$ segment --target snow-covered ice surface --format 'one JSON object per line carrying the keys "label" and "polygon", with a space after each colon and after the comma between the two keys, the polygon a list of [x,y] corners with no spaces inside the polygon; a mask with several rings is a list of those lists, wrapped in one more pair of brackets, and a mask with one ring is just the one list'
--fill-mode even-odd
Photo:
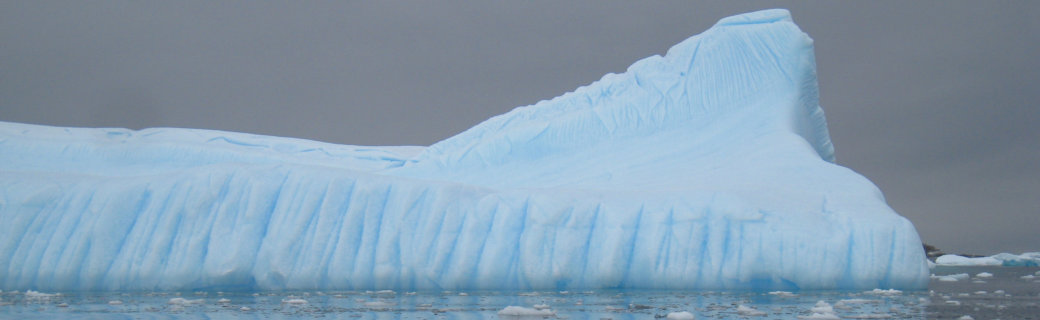
{"label": "snow-covered ice surface", "polygon": [[646,288],[659,289],[743,289],[766,290],[924,288],[930,278],[922,246],[913,225],[888,207],[878,189],[864,177],[837,165],[818,98],[812,40],[794,24],[786,10],[767,10],[725,18],[705,32],[673,46],[666,55],[639,60],[623,74],[611,74],[573,92],[498,116],[430,147],[362,147],[217,131],[161,128],[144,130],[61,128],[0,122],[0,290],[169,290],[398,289],[421,290]]}

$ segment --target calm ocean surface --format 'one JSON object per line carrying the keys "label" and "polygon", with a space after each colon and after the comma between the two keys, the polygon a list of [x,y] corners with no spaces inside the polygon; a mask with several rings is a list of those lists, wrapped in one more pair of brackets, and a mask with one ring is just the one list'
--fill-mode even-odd
{"label": "calm ocean surface", "polygon": [[[943,281],[933,277],[928,291],[906,292],[879,291],[870,292],[821,291],[784,293],[746,292],[604,291],[566,292],[332,292],[307,291],[289,292],[102,292],[96,293],[0,292],[0,319],[297,319],[301,318],[364,319],[642,319],[667,318],[670,313],[686,311],[701,319],[817,319],[910,319],[956,319],[967,316],[977,319],[1040,319],[1040,267],[938,267],[931,272],[938,276],[961,274],[956,281]],[[509,306],[524,307],[510,310],[533,315],[517,316],[499,312]]]}

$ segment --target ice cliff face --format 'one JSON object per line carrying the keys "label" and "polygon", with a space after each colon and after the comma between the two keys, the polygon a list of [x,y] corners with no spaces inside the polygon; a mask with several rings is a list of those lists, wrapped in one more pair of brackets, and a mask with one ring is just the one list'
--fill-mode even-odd
{"label": "ice cliff face", "polygon": [[0,123],[0,289],[70,290],[127,289],[503,289],[647,288],[666,289],[734,289],[923,288],[929,279],[924,253],[913,225],[887,207],[879,191],[865,178],[833,163],[833,151],[818,101],[812,43],[783,10],[768,10],[726,18],[707,31],[672,47],[664,57],[653,56],[571,93],[503,114],[429,147],[361,147],[215,131],[180,129],[81,129]]}

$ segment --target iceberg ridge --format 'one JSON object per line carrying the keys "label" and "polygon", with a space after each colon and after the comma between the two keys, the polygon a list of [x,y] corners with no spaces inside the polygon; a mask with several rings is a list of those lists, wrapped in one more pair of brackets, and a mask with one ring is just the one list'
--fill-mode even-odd
{"label": "iceberg ridge", "polygon": [[430,147],[362,147],[218,131],[162,128],[144,130],[63,128],[0,122],[0,289],[9,290],[354,289],[424,290],[630,288],[677,289],[750,289],[755,290],[925,288],[929,274],[920,241],[913,225],[886,205],[880,191],[864,177],[837,165],[818,96],[811,39],[794,24],[786,10],[772,9],[725,18],[708,30],[674,46],[666,55],[647,58],[576,91],[499,115]]}

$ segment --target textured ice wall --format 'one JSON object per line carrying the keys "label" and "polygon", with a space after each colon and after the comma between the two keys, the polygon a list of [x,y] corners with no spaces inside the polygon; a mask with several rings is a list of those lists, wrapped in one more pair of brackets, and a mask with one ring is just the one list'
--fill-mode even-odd
{"label": "textured ice wall", "polygon": [[0,289],[72,290],[117,289],[411,289],[746,288],[751,289],[924,288],[928,274],[924,253],[912,224],[889,209],[873,183],[835,164],[823,114],[818,104],[812,43],[783,10],[767,10],[722,19],[716,26],[671,48],[665,56],[642,59],[622,74],[614,74],[560,97],[511,111],[429,147],[360,147],[215,131],[179,129],[142,130],[61,128],[0,123]]}

